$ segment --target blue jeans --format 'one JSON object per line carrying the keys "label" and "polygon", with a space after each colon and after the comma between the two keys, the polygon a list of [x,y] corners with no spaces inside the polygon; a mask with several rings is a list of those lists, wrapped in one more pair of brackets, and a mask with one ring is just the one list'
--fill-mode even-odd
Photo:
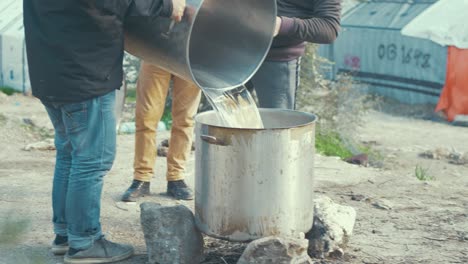
{"label": "blue jeans", "polygon": [[251,80],[254,89],[255,89],[259,104],[259,107],[264,108],[272,108],[295,109],[296,93],[300,80],[300,64],[301,58],[300,58],[285,62],[269,61],[265,61]]}
{"label": "blue jeans", "polygon": [[77,249],[85,249],[91,247],[94,241],[102,237],[100,221],[100,208],[103,178],[111,168],[115,157],[116,139],[116,123],[114,110],[115,100],[115,91],[107,94],[84,102],[60,105],[49,103],[44,103],[55,130],[55,143],[57,151],[52,194],[53,215],[54,231],[57,235],[68,236],[70,247]]}

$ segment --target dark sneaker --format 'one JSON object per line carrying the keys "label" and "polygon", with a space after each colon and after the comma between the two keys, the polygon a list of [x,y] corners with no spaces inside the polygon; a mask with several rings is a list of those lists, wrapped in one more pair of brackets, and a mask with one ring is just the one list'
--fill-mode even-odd
{"label": "dark sneaker", "polygon": [[136,202],[137,198],[143,197],[150,194],[150,182],[144,182],[137,180],[133,180],[132,184],[131,185],[123,195],[121,200],[124,202]]}
{"label": "dark sneaker", "polygon": [[179,200],[192,200],[194,199],[194,195],[192,190],[187,185],[184,180],[180,180],[178,181],[169,181],[167,185],[167,194]]}
{"label": "dark sneaker", "polygon": [[68,252],[69,247],[68,242],[68,238],[69,237],[65,236],[56,235],[51,247],[51,252],[55,255],[63,255]]}
{"label": "dark sneaker", "polygon": [[79,264],[104,263],[108,263],[120,261],[128,258],[132,256],[134,252],[133,246],[110,242],[104,238],[95,241],[92,247],[88,249],[84,250],[76,250],[71,248],[65,256],[63,261],[68,264]]}

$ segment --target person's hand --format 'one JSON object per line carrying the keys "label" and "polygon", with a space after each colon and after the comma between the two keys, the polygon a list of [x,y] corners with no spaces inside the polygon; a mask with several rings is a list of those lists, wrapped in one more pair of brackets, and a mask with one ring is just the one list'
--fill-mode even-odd
{"label": "person's hand", "polygon": [[196,9],[192,6],[186,6],[184,14],[185,19],[190,23],[193,23],[194,19],[195,19]]}
{"label": "person's hand", "polygon": [[182,19],[186,6],[186,0],[172,0],[173,8],[173,10],[171,18],[172,19],[177,22],[180,22]]}
{"label": "person's hand", "polygon": [[276,37],[279,33],[281,27],[282,19],[280,17],[276,17],[276,22],[275,26],[274,37]]}

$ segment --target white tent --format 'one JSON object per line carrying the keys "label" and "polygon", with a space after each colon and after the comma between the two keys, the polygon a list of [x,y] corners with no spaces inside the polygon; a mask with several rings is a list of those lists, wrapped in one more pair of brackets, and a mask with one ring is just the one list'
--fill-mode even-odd
{"label": "white tent", "polygon": [[468,12],[468,0],[440,0],[427,9],[402,29],[402,34],[408,36],[426,39],[429,39],[443,46],[454,46],[461,49],[468,49],[468,24],[467,20]]}
{"label": "white tent", "polygon": [[[467,21],[468,11],[468,0],[440,0],[434,4],[423,12],[410,23],[402,29],[402,34],[405,35],[430,40],[444,46],[448,46],[447,74],[445,84],[443,89],[437,106],[435,111],[443,111],[449,121],[468,120],[468,25]],[[466,121],[461,122],[466,123]]]}
{"label": "white tent", "polygon": [[21,0],[2,0],[0,3],[0,73],[0,86],[6,86],[21,92],[27,92],[30,88],[25,47],[23,20],[23,8]]}

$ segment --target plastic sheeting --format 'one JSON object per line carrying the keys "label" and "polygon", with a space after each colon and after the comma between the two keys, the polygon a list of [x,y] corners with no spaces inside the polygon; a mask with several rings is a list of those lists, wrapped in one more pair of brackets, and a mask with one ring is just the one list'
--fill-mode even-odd
{"label": "plastic sheeting", "polygon": [[402,34],[409,36],[427,39],[429,39],[441,45],[450,46],[455,46],[462,49],[468,49],[468,25],[467,21],[468,7],[468,0],[440,0],[427,9],[402,29]]}
{"label": "plastic sheeting", "polygon": [[457,115],[468,115],[468,49],[459,49],[455,47],[450,47],[449,50],[446,83],[444,87],[438,104],[436,108],[436,112],[443,111],[451,123]]}

